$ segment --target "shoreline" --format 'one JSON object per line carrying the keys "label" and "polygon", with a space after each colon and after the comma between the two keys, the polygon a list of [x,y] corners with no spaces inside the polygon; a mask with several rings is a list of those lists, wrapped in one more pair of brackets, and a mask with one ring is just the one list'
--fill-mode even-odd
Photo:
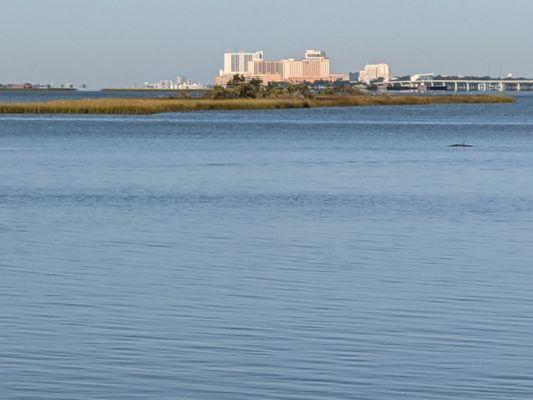
{"label": "shoreline", "polygon": [[273,109],[289,109],[339,107],[374,106],[428,105],[441,104],[488,104],[515,103],[516,99],[509,96],[487,94],[475,95],[392,95],[385,94],[381,95],[360,95],[344,96],[340,95],[324,96],[319,96],[312,98],[287,98],[213,99],[196,99],[192,98],[180,99],[142,99],[110,98],[70,100],[56,100],[44,102],[0,103],[0,114],[101,114],[142,115],[175,112],[185,112],[219,110],[250,110]]}
{"label": "shoreline", "polygon": [[141,93],[145,92],[152,93],[175,93],[200,92],[208,92],[213,89],[207,88],[181,89],[154,89],[134,88],[136,89],[130,88],[104,88],[96,91],[103,93],[116,92],[122,92],[129,93],[127,92],[136,93]]}
{"label": "shoreline", "polygon": [[75,88],[0,88],[0,93],[7,92],[78,92],[79,90]]}

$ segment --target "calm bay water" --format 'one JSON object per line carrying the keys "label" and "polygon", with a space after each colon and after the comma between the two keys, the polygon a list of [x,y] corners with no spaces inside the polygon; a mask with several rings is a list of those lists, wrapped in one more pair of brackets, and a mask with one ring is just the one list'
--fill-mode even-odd
{"label": "calm bay water", "polygon": [[[0,116],[0,399],[533,399],[533,97],[524,94],[517,105],[489,105],[225,112],[122,117],[108,116]],[[447,146],[464,141],[476,147],[461,150]]]}
{"label": "calm bay water", "polygon": [[[153,91],[133,90],[117,90],[95,91],[61,90],[0,90],[0,103],[13,102],[36,102],[60,100],[100,99],[103,98],[164,98],[175,97],[180,94],[176,91],[159,90]],[[204,92],[200,90],[189,90],[186,95],[193,97],[201,96]]]}

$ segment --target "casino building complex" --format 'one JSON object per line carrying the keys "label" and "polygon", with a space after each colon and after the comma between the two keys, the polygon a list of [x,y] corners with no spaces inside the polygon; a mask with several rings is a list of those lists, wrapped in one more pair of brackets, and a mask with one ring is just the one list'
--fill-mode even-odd
{"label": "casino building complex", "polygon": [[346,79],[346,76],[342,74],[331,74],[330,69],[330,60],[326,55],[324,51],[318,50],[307,50],[303,59],[288,59],[273,61],[264,59],[263,51],[259,51],[252,53],[241,52],[231,53],[225,53],[224,58],[224,68],[220,70],[219,74],[215,79],[215,83],[221,85],[227,84],[236,74],[244,76],[247,80],[254,79],[258,79],[266,84],[276,82],[303,83],[304,82],[328,81],[332,82]]}

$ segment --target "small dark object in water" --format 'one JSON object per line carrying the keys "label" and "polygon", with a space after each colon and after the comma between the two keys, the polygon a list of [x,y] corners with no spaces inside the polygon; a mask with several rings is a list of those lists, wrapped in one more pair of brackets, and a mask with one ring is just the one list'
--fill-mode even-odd
{"label": "small dark object in water", "polygon": [[468,148],[475,147],[471,145],[467,145],[464,141],[462,144],[453,144],[448,147],[457,147]]}

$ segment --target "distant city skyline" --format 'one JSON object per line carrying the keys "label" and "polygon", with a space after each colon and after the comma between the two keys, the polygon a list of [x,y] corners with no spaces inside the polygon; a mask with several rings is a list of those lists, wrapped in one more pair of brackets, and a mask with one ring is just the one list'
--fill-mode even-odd
{"label": "distant city skyline", "polygon": [[533,76],[533,55],[529,50],[533,29],[526,16],[533,15],[533,2],[526,0],[446,0],[376,0],[372,1],[338,0],[326,7],[318,0],[272,0],[268,7],[242,0],[154,0],[148,3],[140,0],[46,0],[4,0],[2,4],[4,19],[0,27],[0,83],[23,82],[60,84],[65,82],[86,83],[91,88],[122,86],[173,78],[180,73],[195,81],[211,82],[223,63],[223,54],[229,50],[263,51],[273,59],[288,59],[306,49],[318,48],[325,50],[331,60],[331,70],[339,74],[360,70],[368,63],[387,62],[393,75],[430,72],[449,74],[506,76]]}

